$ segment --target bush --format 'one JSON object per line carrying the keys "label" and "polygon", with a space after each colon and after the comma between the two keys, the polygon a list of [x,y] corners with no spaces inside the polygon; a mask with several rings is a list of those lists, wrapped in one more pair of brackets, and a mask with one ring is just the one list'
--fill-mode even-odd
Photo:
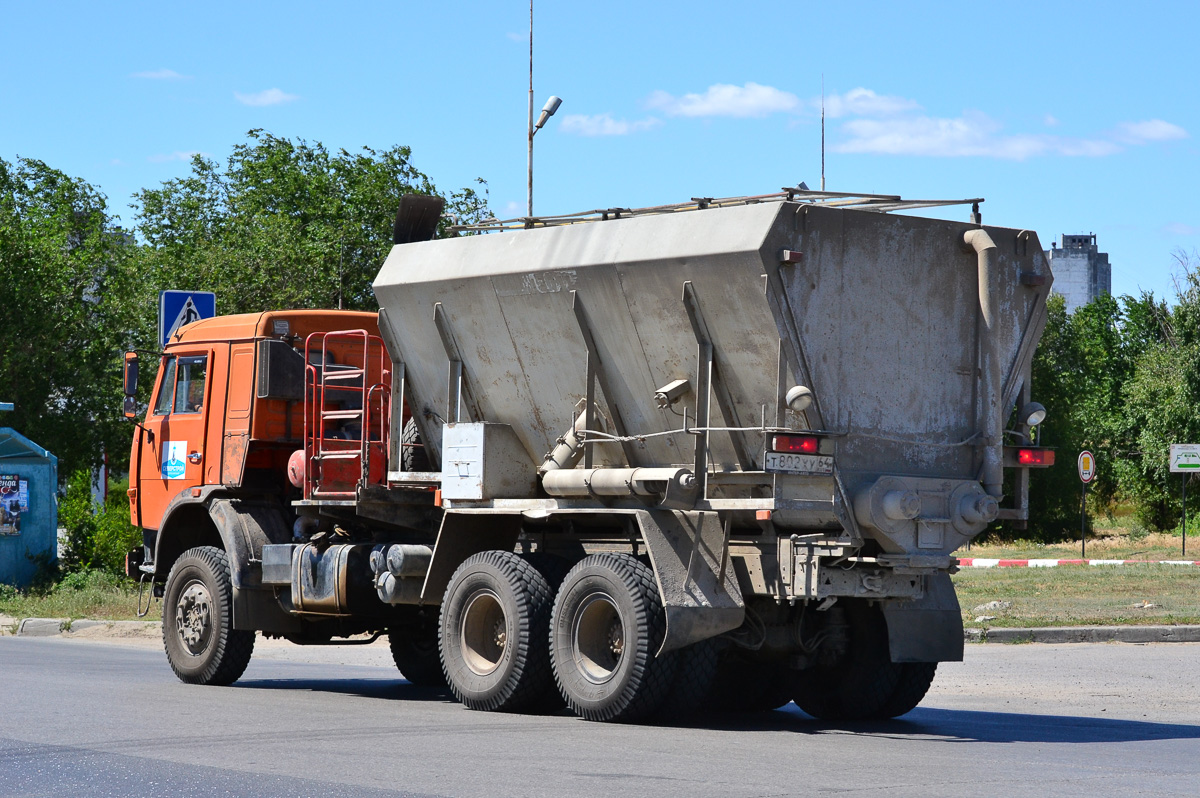
{"label": "bush", "polygon": [[92,570],[100,570],[119,575],[124,573],[124,560],[128,551],[137,547],[142,542],[139,530],[130,524],[127,500],[123,492],[110,490],[108,502],[97,513],[91,495],[91,474],[87,471],[78,471],[69,479],[65,497],[59,502],[59,520],[66,533],[66,541],[62,567],[67,573]]}

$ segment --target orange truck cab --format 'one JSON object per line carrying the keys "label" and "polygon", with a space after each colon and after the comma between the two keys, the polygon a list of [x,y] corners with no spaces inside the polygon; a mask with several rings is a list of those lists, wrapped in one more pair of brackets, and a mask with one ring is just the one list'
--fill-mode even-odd
{"label": "orange truck cab", "polygon": [[[129,498],[132,523],[143,530],[143,549],[130,555],[129,573],[153,584],[160,597],[180,556],[209,547],[229,562],[233,627],[301,637],[306,628],[262,583],[261,556],[263,545],[291,543],[298,518],[296,504],[317,495],[353,497],[358,486],[383,482],[389,419],[391,363],[379,337],[377,314],[351,311],[287,310],[209,318],[190,324],[175,332],[162,354],[148,407],[133,436]],[[137,355],[126,354],[126,396],[136,392]],[[205,601],[219,603],[220,598],[209,588]],[[126,416],[134,416],[131,399],[127,399]]]}

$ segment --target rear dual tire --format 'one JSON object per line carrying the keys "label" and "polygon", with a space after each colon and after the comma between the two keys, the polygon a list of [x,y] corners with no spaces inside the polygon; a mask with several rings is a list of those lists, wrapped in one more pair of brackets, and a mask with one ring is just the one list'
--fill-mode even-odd
{"label": "rear dual tire", "polygon": [[555,694],[547,644],[552,595],[550,586],[538,570],[513,552],[489,551],[471,556],[455,571],[445,592],[439,623],[441,662],[446,682],[458,700],[472,710],[517,712],[540,709]]}
{"label": "rear dual tire", "polygon": [[550,655],[555,680],[568,707],[585,720],[625,722],[646,718],[659,708],[670,693],[678,659],[674,653],[656,656],[665,634],[666,621],[652,570],[630,555],[609,553],[587,556],[566,575],[553,605],[550,639]]}

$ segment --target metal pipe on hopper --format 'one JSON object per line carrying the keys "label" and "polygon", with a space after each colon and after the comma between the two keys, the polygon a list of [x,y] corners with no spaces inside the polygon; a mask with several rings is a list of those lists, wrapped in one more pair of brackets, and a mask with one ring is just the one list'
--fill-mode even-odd
{"label": "metal pipe on hopper", "polygon": [[977,254],[977,278],[981,326],[979,350],[980,391],[980,412],[978,422],[978,431],[984,448],[981,481],[987,493],[997,499],[1003,496],[1003,467],[1002,454],[1003,418],[1001,413],[1002,365],[997,349],[998,325],[1000,306],[998,272],[995,260],[997,246],[985,230],[978,228],[963,233],[962,241],[964,248]]}

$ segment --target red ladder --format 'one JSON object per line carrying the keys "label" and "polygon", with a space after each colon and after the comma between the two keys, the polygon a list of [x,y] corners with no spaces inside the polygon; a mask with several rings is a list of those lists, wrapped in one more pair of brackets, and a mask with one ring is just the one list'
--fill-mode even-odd
{"label": "red ladder", "polygon": [[[390,417],[390,362],[381,338],[362,329],[312,333],[307,337],[305,347],[306,373],[305,400],[305,499],[356,499],[358,486],[385,483],[387,469],[386,458]],[[342,364],[334,363],[334,344],[339,356],[351,362]],[[377,367],[372,356],[372,347],[378,352]],[[378,382],[369,381],[376,374]]]}

